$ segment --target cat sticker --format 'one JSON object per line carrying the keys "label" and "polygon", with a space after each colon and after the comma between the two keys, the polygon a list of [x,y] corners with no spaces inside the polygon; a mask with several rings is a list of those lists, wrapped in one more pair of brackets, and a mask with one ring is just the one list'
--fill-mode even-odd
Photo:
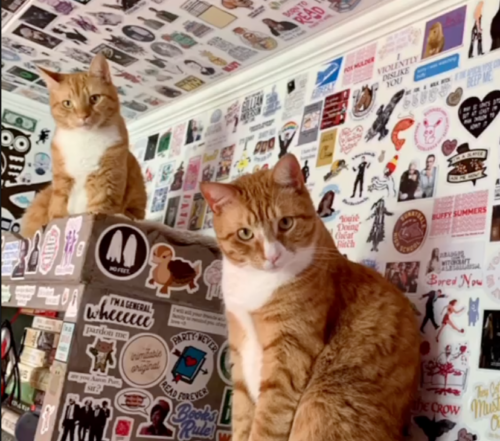
{"label": "cat sticker", "polygon": [[479,310],[479,298],[475,299],[469,298],[468,320],[468,325],[471,326],[475,326],[479,320],[480,315]]}
{"label": "cat sticker", "polygon": [[191,294],[199,290],[198,280],[202,272],[202,264],[201,260],[193,262],[175,256],[175,251],[171,246],[161,243],[155,245],[152,249],[150,257],[150,261],[151,268],[146,286],[153,289],[157,288],[157,296],[169,298],[172,290],[181,291],[186,291]]}
{"label": "cat sticker", "polygon": [[87,349],[87,353],[93,360],[91,371],[95,373],[107,375],[110,368],[116,368],[116,340],[107,340],[97,337],[92,344],[88,345]]}

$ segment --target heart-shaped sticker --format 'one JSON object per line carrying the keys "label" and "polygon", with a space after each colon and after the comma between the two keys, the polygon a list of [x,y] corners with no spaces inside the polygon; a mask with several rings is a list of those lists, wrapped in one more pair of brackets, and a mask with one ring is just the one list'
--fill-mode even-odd
{"label": "heart-shaped sticker", "polygon": [[455,90],[456,91],[449,94],[446,101],[448,105],[453,107],[458,105],[460,102],[462,98],[463,94],[463,90],[460,86]]}
{"label": "heart-shaped sticker", "polygon": [[345,154],[349,154],[354,147],[356,147],[362,138],[363,134],[363,128],[360,124],[352,129],[348,128],[343,128],[341,132],[340,131],[339,141],[341,148],[341,152]]}
{"label": "heart-shaped sticker", "polygon": [[500,90],[496,90],[487,94],[482,101],[476,97],[469,98],[462,102],[459,108],[458,114],[460,121],[467,131],[477,138],[487,129],[500,112]]}
{"label": "heart-shaped sticker", "polygon": [[443,142],[442,147],[442,151],[445,156],[448,156],[452,154],[455,150],[458,144],[458,141],[456,140],[447,140]]}
{"label": "heart-shaped sticker", "polygon": [[186,366],[191,367],[196,365],[197,364],[197,360],[194,358],[190,356],[186,356],[185,360]]}

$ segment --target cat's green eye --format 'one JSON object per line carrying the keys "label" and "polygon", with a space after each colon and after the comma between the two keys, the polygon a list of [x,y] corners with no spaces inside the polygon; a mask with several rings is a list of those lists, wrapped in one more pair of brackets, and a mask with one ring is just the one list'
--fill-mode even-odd
{"label": "cat's green eye", "polygon": [[91,104],[95,104],[98,103],[101,97],[100,95],[94,94],[96,95],[91,95],[90,98],[90,102]]}
{"label": "cat's green eye", "polygon": [[252,239],[254,235],[252,231],[250,229],[246,228],[241,228],[243,229],[239,229],[237,233],[239,238],[244,241],[248,241]]}
{"label": "cat's green eye", "polygon": [[284,217],[279,221],[278,225],[279,229],[283,231],[286,231],[292,228],[294,224],[294,219],[291,217]]}
{"label": "cat's green eye", "polygon": [[62,103],[64,107],[70,109],[72,106],[72,102],[69,100],[64,100]]}

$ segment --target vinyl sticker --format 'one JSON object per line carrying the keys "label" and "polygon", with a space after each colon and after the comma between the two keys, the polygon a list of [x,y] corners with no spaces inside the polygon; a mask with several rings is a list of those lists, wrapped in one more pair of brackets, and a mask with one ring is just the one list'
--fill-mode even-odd
{"label": "vinyl sticker", "polygon": [[134,423],[134,419],[128,417],[120,416],[115,419],[112,431],[112,441],[130,441],[133,431]]}
{"label": "vinyl sticker", "polygon": [[218,298],[222,300],[223,296],[222,295],[221,283],[222,277],[222,260],[214,260],[205,270],[203,276],[203,280],[205,284],[208,288],[206,296],[206,300],[211,300],[215,298]]}
{"label": "vinyl sticker", "polygon": [[102,441],[108,441],[106,435],[109,423],[113,418],[113,410],[108,399],[92,397],[83,397],[81,400],[79,394],[68,393],[65,398],[64,406],[60,416],[59,429],[59,441],[64,441],[69,437],[74,440],[75,429],[80,429],[78,422],[80,422],[86,418],[89,420],[89,424],[82,431],[78,430],[79,435],[85,440],[88,431],[90,439],[94,439]]}
{"label": "vinyl sticker", "polygon": [[219,348],[216,342],[206,334],[193,331],[188,331],[177,334],[171,337],[172,351],[170,355],[171,361],[166,380],[162,382],[160,386],[167,396],[178,401],[188,400],[191,401],[196,401],[205,397],[209,394],[207,385],[214,371],[214,357]]}
{"label": "vinyl sticker", "polygon": [[365,141],[369,141],[378,135],[378,141],[380,141],[388,135],[389,133],[387,126],[396,107],[403,97],[406,90],[402,89],[393,95],[389,103],[380,107],[377,112],[377,115],[372,125],[365,135]]}
{"label": "vinyl sticker", "polygon": [[286,120],[300,114],[304,105],[305,99],[308,76],[307,74],[303,74],[289,81],[288,80],[286,94],[284,100],[284,104],[281,119]]}
{"label": "vinyl sticker", "polygon": [[497,377],[488,383],[475,384],[472,390],[472,397],[469,408],[470,410],[470,415],[475,423],[482,422],[482,427],[487,428],[486,434],[488,439],[495,439],[498,430],[499,418],[496,408],[498,400],[498,395],[500,388],[500,382]]}
{"label": "vinyl sticker", "polygon": [[231,427],[232,401],[233,389],[229,387],[225,387],[222,399],[221,404],[219,415],[218,425],[222,427]]}
{"label": "vinyl sticker", "polygon": [[55,359],[62,362],[67,363],[68,361],[71,348],[71,344],[74,331],[75,327],[75,323],[69,323],[63,322],[62,328],[57,348],[55,355]]}
{"label": "vinyl sticker", "polygon": [[32,285],[16,285],[14,293],[16,305],[22,307],[27,306],[35,295],[36,291],[36,286]]}
{"label": "vinyl sticker", "polygon": [[146,330],[151,329],[155,321],[153,303],[138,300],[134,300],[114,294],[110,294],[101,297],[98,304],[87,303],[85,306],[84,320],[88,322],[108,323],[137,329]]}
{"label": "vinyl sticker", "polygon": [[140,275],[147,263],[147,257],[149,254],[149,243],[144,233],[134,226],[125,224],[115,224],[105,229],[97,240],[95,257],[97,265],[104,275],[115,280],[130,280]]}
{"label": "vinyl sticker", "polygon": [[425,151],[429,151],[439,146],[448,133],[449,125],[449,119],[447,114],[443,109],[437,108],[433,108],[425,111],[423,122],[419,123],[418,124],[415,131],[415,143],[419,150]]}
{"label": "vinyl sticker", "polygon": [[127,388],[119,391],[115,397],[114,405],[121,412],[128,415],[140,415],[149,418],[148,410],[153,402],[153,397],[149,391],[143,389]]}
{"label": "vinyl sticker", "polygon": [[458,398],[464,395],[466,391],[470,368],[469,363],[470,354],[468,342],[462,342],[450,344],[442,344],[430,349],[429,342],[425,341],[421,345],[422,371],[421,374],[421,388],[440,397],[449,397]]}
{"label": "vinyl sticker", "polygon": [[100,44],[90,52],[94,54],[102,53],[107,59],[124,67],[127,67],[138,61],[137,58],[135,58],[106,44]]}
{"label": "vinyl sticker", "polygon": [[73,372],[69,372],[67,377],[68,381],[75,382],[84,385],[84,392],[97,395],[101,395],[105,387],[112,387],[116,389],[122,389],[123,385],[123,382],[121,378],[117,378],[109,375],[105,375],[93,372],[91,373]]}
{"label": "vinyl sticker", "polygon": [[368,200],[367,195],[363,196],[365,177],[366,172],[371,166],[374,161],[375,154],[370,152],[363,152],[352,157],[350,163],[352,164],[351,168],[355,175],[353,186],[352,195],[348,198],[343,199],[343,203],[350,205],[360,205]]}
{"label": "vinyl sticker", "polygon": [[413,126],[415,122],[413,117],[405,117],[407,118],[400,119],[395,125],[392,131],[391,136],[391,140],[396,150],[397,151],[401,150],[406,143],[407,139],[400,138],[400,133],[408,130]]}
{"label": "vinyl sticker", "polygon": [[448,171],[447,182],[453,184],[457,184],[471,181],[474,187],[477,181],[485,178],[488,176],[485,172],[487,168],[486,163],[488,156],[488,149],[470,149],[469,144],[465,143],[456,148],[456,154],[448,159],[448,167],[452,169]]}
{"label": "vinyl sticker", "polygon": [[427,155],[424,168],[420,168],[420,162],[416,158],[410,161],[408,168],[401,176],[398,195],[398,202],[400,202],[433,197],[438,173],[438,169],[435,165],[436,159],[434,154]]}
{"label": "vinyl sticker", "polygon": [[393,232],[393,244],[395,249],[402,254],[410,254],[418,250],[425,240],[428,227],[426,216],[421,211],[412,209],[402,214],[396,222]]}
{"label": "vinyl sticker", "polygon": [[190,92],[200,87],[205,84],[205,82],[198,78],[194,76],[189,76],[176,83],[175,82],[175,86],[187,92]]}
{"label": "vinyl sticker", "polygon": [[8,73],[28,82],[32,82],[40,78],[41,77],[37,74],[22,68],[18,66],[12,66],[8,71]]}
{"label": "vinyl sticker", "polygon": [[167,199],[168,191],[168,187],[161,187],[163,188],[159,188],[155,189],[151,205],[151,213],[163,212],[165,208]]}
{"label": "vinyl sticker", "polygon": [[219,441],[231,441],[232,439],[232,432],[230,431],[221,430],[217,430],[216,436],[216,440]]}
{"label": "vinyl sticker", "polygon": [[186,177],[184,181],[183,190],[185,192],[196,190],[198,186],[200,172],[201,170],[201,163],[202,159],[201,154],[200,156],[196,156],[189,159],[186,175]]}
{"label": "vinyl sticker", "polygon": [[64,275],[72,275],[74,270],[74,265],[71,263],[72,261],[82,224],[82,216],[68,219],[65,228],[65,239],[63,251],[61,258],[61,262],[55,267],[55,273],[57,276]]}
{"label": "vinyl sticker", "polygon": [[153,404],[152,403],[148,417],[150,422],[141,423],[138,428],[136,435],[137,438],[143,438],[160,437],[164,439],[174,439],[175,428],[174,428],[165,422],[169,417],[169,415],[173,409],[173,404],[168,398],[162,397],[157,397]]}
{"label": "vinyl sticker", "polygon": [[[257,55],[259,52],[248,47],[240,46],[234,44],[220,37],[214,37],[207,41],[208,46],[213,46],[226,53],[233,58],[240,62],[244,62]],[[222,61],[219,57],[215,56],[211,53],[206,51],[201,54],[207,56],[212,63],[216,65],[223,65]],[[230,67],[225,60],[223,60],[225,63],[226,68]]]}
{"label": "vinyl sticker", "polygon": [[334,208],[335,198],[340,197],[341,193],[340,188],[334,184],[330,184],[324,187],[320,195],[321,199],[318,205],[317,212],[318,216],[323,219],[324,222],[328,222],[336,219],[336,217],[340,214],[340,210]]}
{"label": "vinyl sticker", "polygon": [[194,438],[209,439],[213,439],[215,434],[217,424],[218,410],[212,410],[209,404],[205,404],[204,408],[195,408],[191,402],[182,402],[176,406],[175,412],[170,421],[178,427],[178,431],[177,436],[180,441],[187,441]]}
{"label": "vinyl sticker", "polygon": [[242,105],[240,119],[243,125],[256,121],[254,120],[261,114],[263,105],[264,95],[262,91],[261,91],[245,97]]}
{"label": "vinyl sticker", "polygon": [[225,28],[238,18],[236,16],[230,13],[206,2],[201,0],[187,0],[182,4],[181,9],[185,10],[194,16],[210,25],[220,29]]}
{"label": "vinyl sticker", "polygon": [[104,325],[96,326],[88,324],[85,324],[83,336],[88,337],[93,337],[97,338],[101,337],[109,340],[128,341],[130,337],[129,332],[121,330],[109,328]]}
{"label": "vinyl sticker", "polygon": [[173,228],[175,226],[177,215],[178,210],[180,202],[180,196],[175,196],[177,197],[170,198],[168,201],[167,208],[164,221],[163,223],[168,226]]}
{"label": "vinyl sticker", "polygon": [[314,4],[307,1],[300,1],[297,5],[283,12],[283,15],[293,20],[302,25],[312,29],[316,27],[325,21],[333,17],[333,16],[322,8]]}
{"label": "vinyl sticker", "polygon": [[347,116],[347,110],[349,103],[350,90],[345,90],[326,97],[324,104],[320,130],[322,130],[337,126],[345,123]]}
{"label": "vinyl sticker", "polygon": [[8,276],[14,280],[19,280],[24,279],[25,274],[27,266],[28,251],[30,247],[30,239],[20,239],[19,244],[19,253],[8,253],[9,258],[14,256],[16,264],[13,266],[12,271]]}
{"label": "vinyl sticker", "polygon": [[112,369],[116,367],[116,340],[107,340],[98,336],[94,341],[94,342],[88,345],[86,352],[92,360],[92,365],[91,372],[95,372],[102,375],[107,375],[110,368]]}
{"label": "vinyl sticker", "polygon": [[30,25],[43,29],[53,21],[57,16],[43,9],[36,6],[30,6],[19,19],[19,20],[24,22]]}
{"label": "vinyl sticker", "polygon": [[198,280],[202,272],[202,264],[201,260],[193,262],[175,256],[175,250],[169,245],[162,243],[153,245],[149,262],[151,267],[146,285],[146,287],[158,290],[156,296],[170,298],[171,290],[180,291],[186,291],[191,294],[199,290]]}
{"label": "vinyl sticker", "polygon": [[42,46],[48,49],[53,49],[59,45],[63,41],[59,39],[43,32],[39,30],[23,24],[20,24],[13,32],[13,34],[17,35],[31,42]]}
{"label": "vinyl sticker", "polygon": [[336,82],[339,76],[341,65],[342,65],[343,57],[340,57],[321,66],[321,70],[318,71],[315,83],[315,87],[313,91],[311,99],[313,100],[321,98],[332,93],[334,90]]}
{"label": "vinyl sticker", "polygon": [[361,223],[361,219],[359,214],[355,214],[347,215],[342,214],[339,218],[339,221],[336,226],[336,232],[334,236],[336,246],[340,249],[354,249],[356,246],[356,237],[360,230]]}
{"label": "vinyl sticker", "polygon": [[49,230],[45,233],[40,256],[39,270],[41,274],[46,275],[51,271],[54,264],[59,250],[60,232],[59,228],[53,224]]}
{"label": "vinyl sticker", "polygon": [[487,262],[484,272],[484,288],[487,293],[491,296],[489,297],[500,303],[500,248],[497,249],[491,256]]}
{"label": "vinyl sticker", "polygon": [[377,47],[377,42],[368,45],[345,56],[345,61],[343,79],[343,87],[345,87],[370,80],[373,76],[375,62],[375,58]]}
{"label": "vinyl sticker", "polygon": [[[479,363],[479,368],[481,369],[500,370],[500,355],[499,351],[500,345],[500,341],[498,332],[500,328],[500,310],[484,310],[483,317],[481,344],[481,351]],[[498,384],[496,393],[500,392],[500,381]]]}
{"label": "vinyl sticker", "polygon": [[227,336],[227,330],[225,316],[222,314],[214,313],[177,305],[173,304],[171,309],[168,326],[184,329],[206,332],[217,335]]}
{"label": "vinyl sticker", "polygon": [[[435,399],[424,399],[420,397],[412,404],[412,412],[417,414],[422,413],[429,413],[434,415],[438,415],[444,418],[455,417],[461,414],[462,406],[459,404],[444,402],[439,398]],[[469,441],[467,440],[461,440],[460,438],[456,441]]]}
{"label": "vinyl sticker", "polygon": [[273,116],[277,112],[281,109],[281,104],[279,99],[279,95],[276,91],[276,87],[274,84],[271,91],[265,97],[265,102],[264,106],[263,115],[266,118]]}
{"label": "vinyl sticker", "polygon": [[330,4],[330,8],[339,13],[344,13],[349,12],[353,10],[357,7],[358,7],[361,2],[361,0],[339,0],[335,1]]}
{"label": "vinyl sticker", "polygon": [[343,128],[340,130],[339,139],[340,149],[341,153],[348,155],[359,143],[361,141],[363,134],[363,126],[359,125],[352,128]]}
{"label": "vinyl sticker", "polygon": [[433,287],[452,287],[456,289],[472,289],[483,285],[484,242],[468,242],[466,243],[452,243],[440,245],[427,250],[425,281],[428,286]]}
{"label": "vinyl sticker", "polygon": [[459,86],[455,91],[449,94],[446,100],[447,105],[451,107],[453,107],[457,106],[460,102],[462,98],[463,94],[463,89]]}
{"label": "vinyl sticker", "polygon": [[143,388],[150,388],[156,385],[164,378],[168,363],[168,347],[165,341],[157,335],[146,333],[136,335],[125,344],[120,354],[119,367],[121,375],[124,381],[132,387]]}
{"label": "vinyl sticker", "polygon": [[367,243],[372,243],[371,252],[379,252],[378,245],[385,240],[385,216],[393,216],[394,213],[387,210],[384,198],[382,197],[372,205],[371,210],[370,208],[371,214],[366,220],[374,219],[367,239]]}
{"label": "vinyl sticker", "polygon": [[237,36],[239,36],[240,41],[244,44],[254,49],[264,51],[274,50],[278,45],[277,40],[271,37],[266,34],[259,31],[251,30],[247,28],[239,27],[233,28],[233,33]]}
{"label": "vinyl sticker", "polygon": [[225,341],[222,345],[219,350],[218,361],[217,365],[218,371],[220,377],[226,384],[230,386],[232,385],[231,374],[231,369],[232,363],[231,365],[230,357],[229,342]]}
{"label": "vinyl sticker", "polygon": [[317,158],[316,167],[320,167],[328,165],[332,163],[334,155],[337,133],[337,128],[332,130],[326,131],[321,134],[320,142],[318,150],[318,154]]}
{"label": "vinyl sticker", "polygon": [[375,83],[370,86],[368,85],[364,85],[359,89],[355,90],[353,93],[353,106],[351,110],[351,116],[353,120],[361,120],[367,117],[371,113],[375,106],[376,99],[378,88],[378,83]]}
{"label": "vinyl sticker", "polygon": [[222,181],[228,179],[230,174],[233,158],[235,150],[235,145],[232,145],[222,148],[216,174],[216,181]]}
{"label": "vinyl sticker", "polygon": [[191,211],[189,219],[188,230],[193,231],[197,231],[202,229],[203,227],[205,211],[206,211],[207,204],[202,194],[200,193],[196,193],[193,198],[193,202],[191,207]]}
{"label": "vinyl sticker", "polygon": [[42,423],[40,427],[40,434],[43,435],[48,432],[51,424],[51,418],[52,416],[55,412],[56,407],[53,405],[46,404],[41,413],[41,417]]}
{"label": "vinyl sticker", "polygon": [[458,116],[465,129],[476,138],[479,138],[484,131],[491,125],[500,112],[500,90],[495,90],[490,92],[481,100],[476,97],[471,97],[462,102],[459,108]]}
{"label": "vinyl sticker", "polygon": [[127,25],[122,28],[122,32],[128,37],[136,41],[143,42],[143,43],[147,42],[151,42],[155,40],[155,36],[152,32],[147,29],[143,27],[132,25]]}
{"label": "vinyl sticker", "polygon": [[416,82],[431,78],[432,77],[444,74],[459,67],[460,59],[459,54],[454,54],[452,55],[419,67],[415,70],[414,77],[414,81]]}
{"label": "vinyl sticker", "polygon": [[457,148],[458,142],[456,139],[452,140],[448,140],[450,139],[444,141],[441,147],[442,152],[445,157],[451,155],[455,150]]}
{"label": "vinyl sticker", "polygon": [[298,145],[301,145],[317,141],[322,105],[323,103],[320,101],[315,103],[305,106],[303,114],[302,122],[299,134]]}
{"label": "vinyl sticker", "polygon": [[474,66],[459,72],[455,74],[455,81],[466,81],[466,85],[467,89],[469,89],[483,85],[487,85],[494,82],[495,74],[494,70],[500,69],[500,60],[497,58],[496,60],[490,61],[478,66]]}

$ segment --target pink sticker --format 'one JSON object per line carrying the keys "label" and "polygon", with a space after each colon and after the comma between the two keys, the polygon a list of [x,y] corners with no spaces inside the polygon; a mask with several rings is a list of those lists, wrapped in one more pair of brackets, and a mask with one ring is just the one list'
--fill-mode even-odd
{"label": "pink sticker", "polygon": [[356,147],[361,140],[363,135],[363,128],[360,124],[352,129],[348,128],[343,128],[340,133],[339,137],[339,141],[341,148],[341,152],[347,155]]}
{"label": "pink sticker", "polygon": [[52,268],[58,253],[59,248],[60,232],[59,228],[57,226],[53,225],[48,231],[45,235],[42,247],[41,252],[39,267],[40,272],[44,275],[48,274]]}
{"label": "pink sticker", "polygon": [[423,151],[429,151],[435,148],[442,143],[447,134],[449,126],[449,119],[447,114],[443,109],[437,108],[433,108],[426,111],[424,115],[424,121],[418,124],[415,133],[415,142],[418,148]]}

